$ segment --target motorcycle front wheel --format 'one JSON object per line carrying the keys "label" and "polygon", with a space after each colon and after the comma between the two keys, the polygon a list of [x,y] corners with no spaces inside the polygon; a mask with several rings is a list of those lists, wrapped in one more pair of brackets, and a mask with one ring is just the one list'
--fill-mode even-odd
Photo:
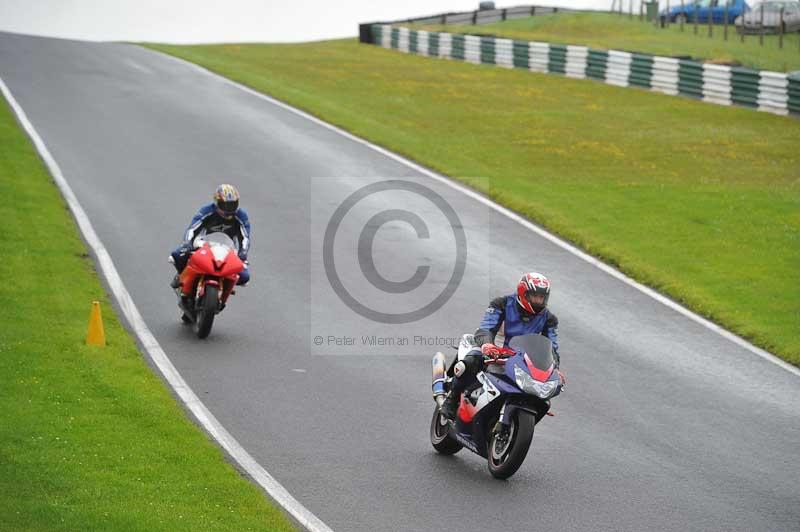
{"label": "motorcycle front wheel", "polygon": [[450,423],[441,415],[438,406],[434,409],[430,430],[430,436],[431,442],[435,450],[440,454],[451,455],[456,453],[462,449],[462,445],[449,436],[449,429]]}
{"label": "motorcycle front wheel", "polygon": [[534,432],[535,419],[533,415],[523,410],[518,410],[512,418],[507,434],[492,433],[489,439],[488,454],[488,466],[493,478],[504,479],[511,477],[521,466],[526,456],[531,443]]}
{"label": "motorcycle front wheel", "polygon": [[218,287],[211,285],[207,285],[202,299],[198,302],[198,306],[194,328],[198,338],[203,339],[207,337],[210,333],[217,310],[218,306]]}

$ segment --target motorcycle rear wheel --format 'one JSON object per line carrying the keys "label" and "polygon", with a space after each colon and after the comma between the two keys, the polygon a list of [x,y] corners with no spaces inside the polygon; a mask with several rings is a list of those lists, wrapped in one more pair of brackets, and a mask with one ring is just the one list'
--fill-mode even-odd
{"label": "motorcycle rear wheel", "polygon": [[499,439],[498,434],[493,432],[489,439],[488,452],[488,464],[489,470],[493,477],[500,479],[506,479],[512,476],[522,464],[528,452],[534,432],[535,419],[533,415],[523,410],[518,410],[511,420],[511,424],[509,428],[507,442]]}
{"label": "motorcycle rear wheel", "polygon": [[434,410],[430,430],[430,436],[431,442],[434,448],[438,453],[446,455],[451,455],[456,453],[464,447],[449,435],[449,431],[450,423],[443,419],[437,405]]}
{"label": "motorcycle rear wheel", "polygon": [[210,333],[217,310],[218,306],[218,287],[211,285],[207,285],[202,299],[199,303],[194,326],[195,332],[200,339],[206,338]]}

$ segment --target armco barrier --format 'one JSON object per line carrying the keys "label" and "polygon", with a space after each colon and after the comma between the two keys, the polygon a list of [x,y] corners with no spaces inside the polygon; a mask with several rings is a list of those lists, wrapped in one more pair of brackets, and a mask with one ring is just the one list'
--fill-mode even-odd
{"label": "armco barrier", "polygon": [[788,101],[788,108],[790,112],[796,113],[800,114],[800,74],[796,74],[788,77],[788,87],[787,92],[789,100]]}
{"label": "armco barrier", "polygon": [[630,75],[630,66],[632,62],[632,54],[627,52],[615,51],[608,51],[608,59],[605,79],[606,83],[624,87],[628,86],[628,82]]}
{"label": "armco barrier", "polygon": [[792,114],[800,115],[800,74],[789,74],[702,63],[690,60],[619,51],[592,50],[586,47],[482,36],[419,31],[387,24],[373,24],[367,33],[373,44],[414,54],[548,73],[556,73],[575,78],[589,78],[624,87],[633,86],[672,95],[682,95],[721,105],[738,105],[782,115]]}

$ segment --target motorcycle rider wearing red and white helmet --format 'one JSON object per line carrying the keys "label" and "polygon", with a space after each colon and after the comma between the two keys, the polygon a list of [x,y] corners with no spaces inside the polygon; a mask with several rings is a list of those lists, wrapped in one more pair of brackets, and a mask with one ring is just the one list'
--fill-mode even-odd
{"label": "motorcycle rider wearing red and white helmet", "polygon": [[558,318],[547,307],[551,285],[546,276],[536,272],[531,272],[523,275],[518,284],[515,294],[497,297],[491,301],[477,330],[474,335],[477,347],[456,363],[451,388],[441,407],[442,415],[453,420],[455,416],[460,397],[464,390],[475,382],[477,373],[483,368],[484,355],[495,356],[500,352],[495,343],[495,338],[502,326],[504,330],[504,347],[507,347],[512,337],[528,334],[541,334],[548,337],[553,345],[556,370],[559,366],[560,360],[558,352]]}

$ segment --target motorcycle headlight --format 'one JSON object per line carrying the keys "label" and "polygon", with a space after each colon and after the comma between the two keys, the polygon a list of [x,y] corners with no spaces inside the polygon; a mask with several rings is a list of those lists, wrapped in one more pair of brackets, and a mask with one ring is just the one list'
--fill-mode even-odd
{"label": "motorcycle headlight", "polygon": [[535,380],[527,373],[518,366],[514,368],[515,378],[518,387],[522,389],[526,393],[534,395],[542,399],[547,399],[555,393],[558,385],[558,381],[553,381],[539,382]]}
{"label": "motorcycle headlight", "polygon": [[229,252],[228,248],[223,246],[211,246],[211,251],[215,261],[221,262],[224,261],[227,256]]}

